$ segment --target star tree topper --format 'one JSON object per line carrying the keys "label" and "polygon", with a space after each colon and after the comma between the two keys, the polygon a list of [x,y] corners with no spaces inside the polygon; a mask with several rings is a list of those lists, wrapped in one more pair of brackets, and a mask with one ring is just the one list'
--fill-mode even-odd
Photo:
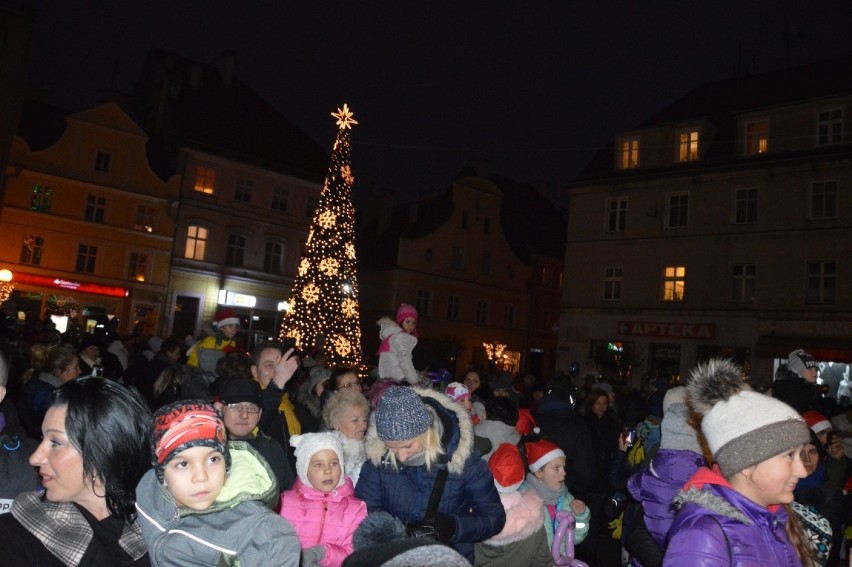
{"label": "star tree topper", "polygon": [[343,108],[338,108],[337,112],[331,113],[331,117],[337,118],[336,124],[340,130],[351,129],[351,125],[357,125],[358,121],[353,118],[354,114],[349,108],[347,103],[344,103]]}

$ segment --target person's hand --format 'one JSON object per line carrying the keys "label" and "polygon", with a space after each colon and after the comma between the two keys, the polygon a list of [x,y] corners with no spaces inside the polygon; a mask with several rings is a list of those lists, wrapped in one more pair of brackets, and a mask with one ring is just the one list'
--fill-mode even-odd
{"label": "person's hand", "polygon": [[586,506],[584,502],[577,499],[573,499],[569,505],[572,511],[576,514],[581,514],[586,510]]}
{"label": "person's hand", "polygon": [[618,450],[626,453],[628,449],[627,439],[626,438],[627,436],[625,432],[622,432],[618,437]]}
{"label": "person's hand", "polygon": [[293,354],[295,348],[291,348],[281,355],[276,363],[274,372],[273,381],[277,387],[283,390],[287,383],[292,377],[298,369],[299,365],[299,358]]}
{"label": "person's hand", "polygon": [[831,439],[826,448],[826,451],[830,457],[837,460],[842,458],[845,456],[842,444],[841,438],[836,435],[831,435]]}

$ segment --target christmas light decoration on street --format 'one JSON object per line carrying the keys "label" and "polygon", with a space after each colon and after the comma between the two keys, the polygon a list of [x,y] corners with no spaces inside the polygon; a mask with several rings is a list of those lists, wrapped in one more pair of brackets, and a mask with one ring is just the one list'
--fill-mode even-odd
{"label": "christmas light decoration on street", "polygon": [[361,363],[361,346],[355,240],[355,211],[351,198],[352,186],[355,180],[351,169],[349,131],[357,123],[349,106],[345,104],[330,115],[335,118],[338,129],[332,152],[330,164],[312,221],[289,301],[290,308],[285,314],[281,324],[280,337],[293,339],[297,347],[304,350],[322,343],[329,365],[356,367]]}
{"label": "christmas light decoration on street", "polygon": [[0,272],[0,305],[6,302],[15,288],[15,284],[13,281],[13,273],[7,269],[2,269]]}

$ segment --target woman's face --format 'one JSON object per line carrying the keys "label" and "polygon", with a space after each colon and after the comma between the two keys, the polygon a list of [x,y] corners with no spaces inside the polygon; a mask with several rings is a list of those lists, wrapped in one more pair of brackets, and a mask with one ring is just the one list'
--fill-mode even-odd
{"label": "woman's face", "polygon": [[407,440],[397,441],[385,441],[384,445],[394,453],[398,462],[405,462],[411,457],[421,453],[424,449],[419,437],[418,437]]}
{"label": "woman's face", "polygon": [[819,464],[819,453],[817,447],[810,443],[803,446],[801,453],[801,459],[808,476],[809,476],[815,472]]}
{"label": "woman's face", "polygon": [[342,434],[348,438],[358,440],[363,440],[368,426],[368,418],[365,408],[356,406],[352,406],[343,412],[338,424],[338,428]]}
{"label": "woman's face", "polygon": [[[799,480],[807,475],[806,470],[801,458],[802,451],[804,446],[799,446],[761,462],[738,473],[732,480],[732,484],[736,490],[761,506],[768,507],[773,505],[791,503],[794,498],[793,492]],[[736,479],[740,474],[742,478]]]}
{"label": "woman's face", "polygon": [[[105,499],[96,495],[91,482],[84,473],[83,458],[66,434],[65,422],[67,413],[67,406],[53,406],[47,410],[42,427],[43,439],[29,459],[30,465],[38,467],[42,485],[45,489],[47,499],[52,502],[73,502],[82,506],[97,516],[98,510],[105,507]],[[104,494],[102,486],[100,492]]]}
{"label": "woman's face", "polygon": [[471,394],[480,387],[480,378],[477,372],[468,372],[464,379],[464,384]]}
{"label": "woman's face", "polygon": [[593,414],[599,418],[603,417],[608,407],[608,395],[604,394],[602,395],[598,395],[597,398],[592,406],[592,410]]}
{"label": "woman's face", "polygon": [[58,378],[64,382],[68,382],[77,378],[80,374],[79,361],[78,357],[74,356],[70,363],[65,369],[58,374]]}
{"label": "woman's face", "polygon": [[561,490],[564,486],[564,482],[566,475],[565,466],[566,458],[561,456],[553,459],[540,469],[533,474],[546,485],[553,490]]}
{"label": "woman's face", "polygon": [[356,374],[351,372],[347,372],[337,378],[337,390],[345,390],[351,388],[355,388],[355,391],[362,391],[361,383]]}

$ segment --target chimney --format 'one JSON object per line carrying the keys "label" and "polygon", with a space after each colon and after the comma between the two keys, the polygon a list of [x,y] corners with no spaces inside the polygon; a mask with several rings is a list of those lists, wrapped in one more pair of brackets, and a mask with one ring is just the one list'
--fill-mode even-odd
{"label": "chimney", "polygon": [[228,51],[219,56],[217,63],[218,71],[223,84],[230,86],[233,82],[233,79],[235,63],[235,53]]}

